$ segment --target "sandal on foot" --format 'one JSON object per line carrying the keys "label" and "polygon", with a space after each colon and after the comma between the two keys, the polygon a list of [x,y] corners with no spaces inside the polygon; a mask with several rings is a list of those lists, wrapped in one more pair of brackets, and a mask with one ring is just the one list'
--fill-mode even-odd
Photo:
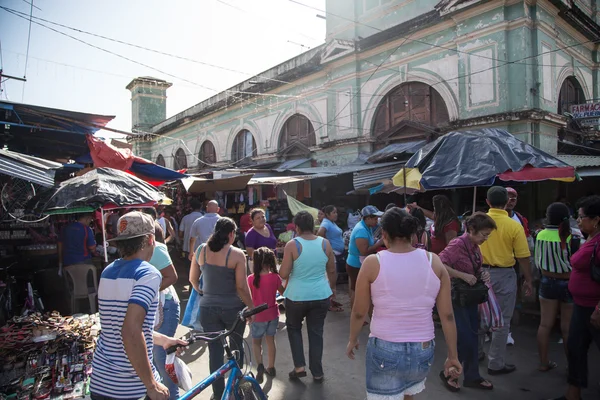
{"label": "sandal on foot", "polygon": [[276,370],[273,366],[273,368],[267,368],[265,372],[267,372],[265,373],[271,377],[276,377]]}
{"label": "sandal on foot", "polygon": [[331,300],[331,304],[332,306],[342,308],[343,305],[340,303],[334,300]]}
{"label": "sandal on foot", "polygon": [[558,366],[556,362],[552,361],[550,361],[545,365],[541,365],[538,369],[538,371],[543,372],[547,372],[554,369]]}
{"label": "sandal on foot", "polygon": [[294,370],[289,373],[289,379],[295,380],[297,379],[306,377],[307,375],[306,371],[304,371],[298,372]]}
{"label": "sandal on foot", "polygon": [[460,387],[454,386],[450,383],[452,382],[458,384],[458,380],[450,377],[446,377],[444,373],[444,371],[441,371],[439,375],[446,388],[447,389],[452,392],[456,392],[460,391]]}
{"label": "sandal on foot", "polygon": [[342,307],[338,306],[331,304],[333,305],[330,305],[328,310],[331,312],[342,312],[345,310]]}
{"label": "sandal on foot", "polygon": [[464,381],[463,384],[464,387],[479,389],[486,390],[493,390],[493,384],[489,381],[482,378],[479,379],[474,381]]}

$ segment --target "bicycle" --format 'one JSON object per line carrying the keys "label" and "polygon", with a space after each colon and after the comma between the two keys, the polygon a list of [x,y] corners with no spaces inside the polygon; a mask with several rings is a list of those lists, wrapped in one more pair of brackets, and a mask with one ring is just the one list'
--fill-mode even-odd
{"label": "bicycle", "polygon": [[[238,324],[245,321],[246,319],[267,309],[268,305],[266,303],[257,307],[240,311],[232,327],[226,331],[211,333],[192,333],[190,337],[187,341],[191,344],[199,340],[204,341],[208,343],[220,340],[224,348],[227,358],[227,362],[216,371],[195,386],[177,400],[191,400],[210,386],[218,379],[224,379],[226,372],[231,372],[229,377],[225,385],[225,389],[223,393],[222,400],[268,400],[266,395],[252,373],[243,374],[233,352],[232,352],[226,339],[229,336],[234,332]],[[167,355],[175,352],[181,346],[173,346],[167,350]],[[204,335],[215,335],[217,336],[211,337]]]}

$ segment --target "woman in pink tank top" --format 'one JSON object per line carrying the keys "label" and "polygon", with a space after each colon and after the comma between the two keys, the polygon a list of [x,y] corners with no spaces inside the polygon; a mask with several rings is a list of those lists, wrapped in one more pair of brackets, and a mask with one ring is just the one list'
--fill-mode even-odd
{"label": "woman in pink tank top", "polygon": [[425,381],[433,361],[435,345],[432,309],[436,304],[449,351],[444,367],[445,375],[460,376],[462,368],[457,355],[457,335],[451,300],[451,286],[448,274],[437,255],[413,247],[411,243],[412,236],[417,232],[418,220],[397,207],[385,212],[381,220],[383,239],[388,250],[367,257],[363,264],[357,280],[355,301],[352,311],[350,335],[347,351],[348,358],[354,359],[354,351],[358,349],[358,336],[372,301],[374,309],[371,325],[371,333],[367,344],[366,365],[366,381],[367,399],[372,400],[410,399],[425,389]]}

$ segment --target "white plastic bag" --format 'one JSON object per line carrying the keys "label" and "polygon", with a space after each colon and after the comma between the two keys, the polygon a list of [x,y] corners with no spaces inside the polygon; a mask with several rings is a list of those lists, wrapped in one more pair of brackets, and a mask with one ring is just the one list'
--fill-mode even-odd
{"label": "white plastic bag", "polygon": [[166,360],[165,369],[174,383],[187,392],[193,387],[192,378],[192,374],[189,368],[180,358],[176,356],[176,353],[172,353],[167,355]]}

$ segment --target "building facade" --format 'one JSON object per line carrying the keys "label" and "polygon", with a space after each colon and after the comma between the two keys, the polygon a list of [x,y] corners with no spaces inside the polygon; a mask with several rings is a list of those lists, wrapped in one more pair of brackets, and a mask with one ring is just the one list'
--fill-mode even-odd
{"label": "building facade", "polygon": [[150,78],[137,78],[126,87],[132,92],[133,130],[152,134],[141,135],[134,140],[137,154],[170,168],[206,169],[210,167],[260,165],[297,159],[311,159],[314,165],[324,167],[351,164],[392,143],[432,139],[449,131],[493,127],[505,129],[521,139],[551,154],[557,154],[563,144],[585,145],[585,134],[569,127],[568,106],[599,98],[598,49],[597,43],[600,38],[600,0],[367,0],[327,0],[327,42],[167,119],[163,119],[168,82]]}

